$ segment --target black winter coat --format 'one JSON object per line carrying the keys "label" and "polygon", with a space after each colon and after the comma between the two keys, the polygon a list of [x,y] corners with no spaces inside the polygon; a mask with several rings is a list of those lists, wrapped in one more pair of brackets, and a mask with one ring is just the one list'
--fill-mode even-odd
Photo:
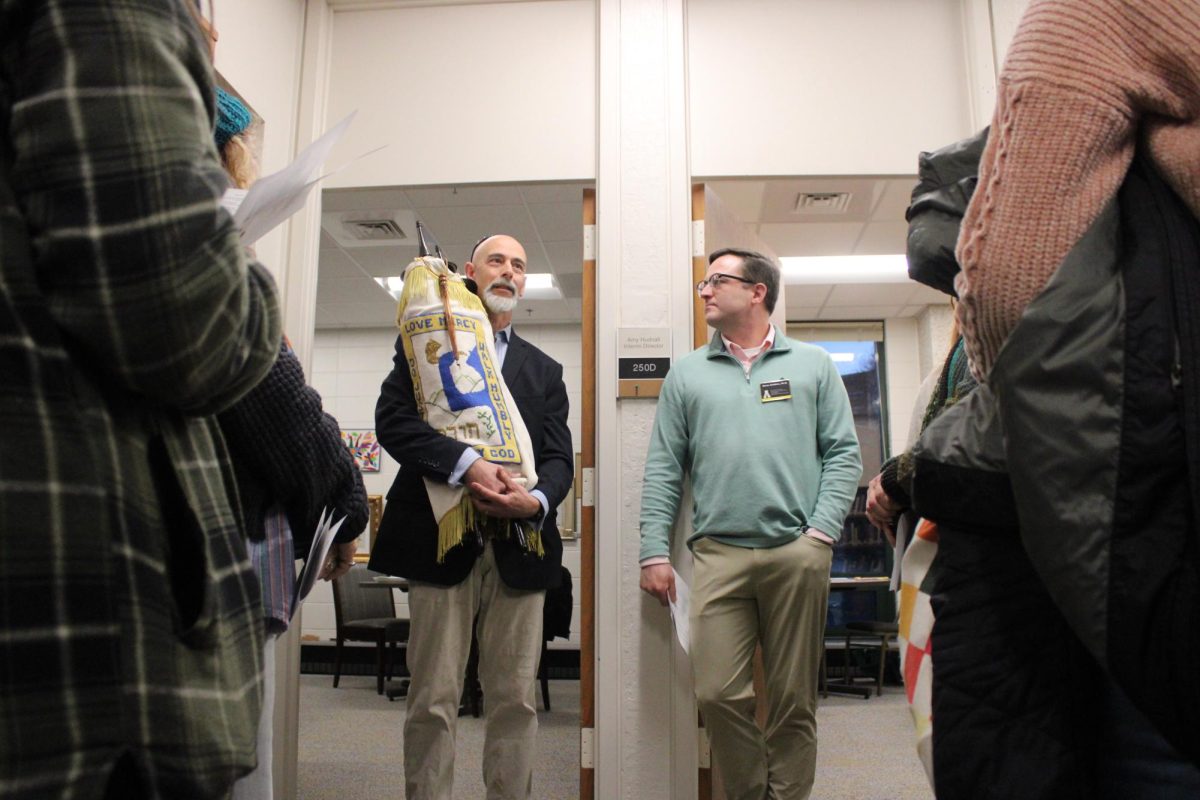
{"label": "black winter coat", "polygon": [[[1100,667],[1106,670],[1166,739],[1193,763],[1200,763],[1200,684],[1194,679],[1200,650],[1197,528],[1200,352],[1200,224],[1144,159],[1136,158],[1116,198],[1078,242],[1002,348],[986,385],[930,425],[917,447],[913,495],[917,511],[939,523],[941,551],[951,566],[934,598],[935,766],[939,797],[1080,797],[1071,781],[1090,772],[1086,756]],[[955,775],[975,769],[974,784],[942,788],[937,756],[939,731],[945,738],[936,682],[957,683],[945,702],[980,705],[994,713],[975,715],[956,735],[962,753],[975,753],[977,763],[945,764]],[[962,647],[938,650],[957,631]],[[1040,794],[1030,788],[1030,777],[1039,775]],[[960,581],[967,572],[978,580],[973,587]]]}

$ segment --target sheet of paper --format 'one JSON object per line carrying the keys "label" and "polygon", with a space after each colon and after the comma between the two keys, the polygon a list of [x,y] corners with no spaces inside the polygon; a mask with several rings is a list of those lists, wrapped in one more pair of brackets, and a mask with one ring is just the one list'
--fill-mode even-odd
{"label": "sheet of paper", "polygon": [[240,230],[243,244],[250,245],[302,208],[310,191],[320,179],[319,171],[332,150],[348,128],[356,113],[352,113],[320,137],[301,152],[294,161],[282,170],[259,179],[251,187],[234,215],[235,222]]}
{"label": "sheet of paper", "polygon": [[220,201],[220,205],[227,210],[231,216],[236,216],[237,211],[247,195],[248,190],[233,187],[229,187],[223,195]]}
{"label": "sheet of paper", "polygon": [[670,611],[676,633],[677,638],[684,652],[690,654],[690,631],[689,624],[690,590],[687,584],[677,571],[672,568],[675,584],[676,599],[670,603]]}
{"label": "sheet of paper", "polygon": [[344,521],[345,517],[334,523],[332,519],[332,513],[324,509],[314,534],[311,547],[296,581],[293,599],[292,616],[310,592],[321,572],[335,536]]}

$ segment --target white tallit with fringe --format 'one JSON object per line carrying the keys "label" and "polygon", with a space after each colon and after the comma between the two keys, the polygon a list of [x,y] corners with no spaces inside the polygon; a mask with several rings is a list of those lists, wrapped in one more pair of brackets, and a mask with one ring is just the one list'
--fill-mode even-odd
{"label": "white tallit with fringe", "polygon": [[[420,257],[408,265],[404,274],[404,285],[398,307],[397,318],[412,379],[415,399],[422,418],[440,433],[472,446],[487,461],[501,465],[528,491],[537,484],[530,437],[502,376],[494,345],[494,334],[482,302],[440,258]],[[446,552],[461,544],[468,530],[495,536],[516,538],[523,548],[544,555],[537,527],[526,521],[490,518],[476,510],[464,488],[424,479],[439,533],[438,562],[443,562]]]}

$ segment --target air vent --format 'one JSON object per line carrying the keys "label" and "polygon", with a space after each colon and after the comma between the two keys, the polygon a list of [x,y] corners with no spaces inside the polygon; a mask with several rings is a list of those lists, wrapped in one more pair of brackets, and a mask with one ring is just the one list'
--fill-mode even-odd
{"label": "air vent", "polygon": [[803,192],[798,194],[793,214],[832,215],[845,213],[849,207],[852,197],[851,192]]}
{"label": "air vent", "polygon": [[362,220],[344,221],[343,225],[349,235],[359,241],[402,241],[408,239],[408,235],[393,219],[375,219],[371,220]]}
{"label": "air vent", "polygon": [[352,211],[326,212],[322,213],[322,229],[340,245],[345,248],[396,247],[415,247],[417,238],[415,213],[408,209],[373,209]]}

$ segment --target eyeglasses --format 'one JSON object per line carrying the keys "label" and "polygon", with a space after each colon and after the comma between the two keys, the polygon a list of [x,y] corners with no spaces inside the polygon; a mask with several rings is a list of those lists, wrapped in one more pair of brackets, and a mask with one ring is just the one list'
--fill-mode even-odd
{"label": "eyeglasses", "polygon": [[714,290],[728,279],[738,281],[745,284],[756,285],[757,282],[743,277],[726,273],[714,273],[705,279],[700,281],[695,285],[695,289],[698,294],[703,292],[706,286],[711,286]]}

